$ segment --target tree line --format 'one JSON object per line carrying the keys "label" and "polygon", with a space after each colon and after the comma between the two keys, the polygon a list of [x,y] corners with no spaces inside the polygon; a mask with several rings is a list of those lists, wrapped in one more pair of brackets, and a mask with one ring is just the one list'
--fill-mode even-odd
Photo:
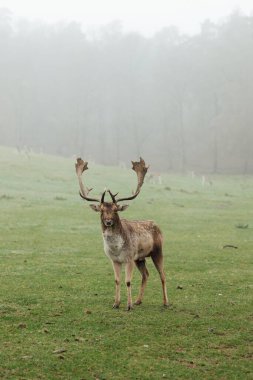
{"label": "tree line", "polygon": [[19,149],[26,147],[35,151],[69,156],[75,154],[102,164],[120,164],[143,155],[154,169],[169,171],[190,171],[220,173],[253,173],[253,17],[235,11],[224,22],[214,23],[209,20],[204,21],[199,34],[192,36],[182,34],[174,27],[163,28],[149,39],[135,32],[124,33],[118,21],[97,29],[93,34],[86,34],[77,22],[55,24],[35,23],[23,20],[14,23],[11,12],[6,9],[0,9],[0,145],[15,146]]}

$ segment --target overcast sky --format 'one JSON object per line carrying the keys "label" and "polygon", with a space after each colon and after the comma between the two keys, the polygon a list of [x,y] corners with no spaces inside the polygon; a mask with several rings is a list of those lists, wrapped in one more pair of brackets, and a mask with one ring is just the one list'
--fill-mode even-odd
{"label": "overcast sky", "polygon": [[99,26],[107,24],[115,20],[121,20],[124,30],[128,31],[131,30],[140,32],[146,36],[150,36],[163,27],[173,25],[177,26],[181,32],[193,34],[198,32],[201,23],[207,18],[216,22],[225,18],[234,10],[239,9],[248,15],[253,13],[253,0],[67,0],[0,0],[0,8],[9,8],[17,18],[27,18],[31,20],[35,20],[39,19],[49,22],[54,22],[62,20],[69,21],[77,21],[83,24],[83,30],[90,30]]}

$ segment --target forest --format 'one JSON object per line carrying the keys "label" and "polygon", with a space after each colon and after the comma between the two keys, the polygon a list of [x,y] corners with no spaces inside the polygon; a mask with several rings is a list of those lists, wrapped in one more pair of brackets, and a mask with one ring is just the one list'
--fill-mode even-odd
{"label": "forest", "polygon": [[135,32],[124,32],[121,23],[117,21],[99,28],[91,33],[84,32],[81,24],[63,22],[52,24],[28,21],[24,19],[14,20],[12,13],[7,9],[0,9],[0,145],[15,147],[20,151],[55,154],[67,157],[76,155],[103,165],[125,165],[132,159],[142,156],[152,165],[152,169],[167,172],[181,172],[242,174],[253,173],[253,16],[247,16],[236,10],[226,19],[217,23],[203,19],[200,34],[184,35],[174,26],[165,27],[149,38]]}

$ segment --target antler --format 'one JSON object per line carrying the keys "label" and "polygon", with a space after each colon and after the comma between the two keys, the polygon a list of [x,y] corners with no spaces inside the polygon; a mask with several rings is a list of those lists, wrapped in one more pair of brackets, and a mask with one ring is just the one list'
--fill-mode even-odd
{"label": "antler", "polygon": [[132,165],[133,165],[132,169],[136,172],[138,181],[137,187],[135,192],[132,196],[124,198],[117,199],[115,198],[117,194],[113,195],[109,190],[109,192],[114,203],[115,203],[127,200],[131,200],[135,198],[136,198],[140,191],[144,181],[144,178],[146,174],[149,167],[148,165],[147,168],[145,162],[140,156],[140,161],[138,162],[133,162],[132,160]]}
{"label": "antler", "polygon": [[88,201],[100,202],[103,203],[104,199],[105,191],[102,196],[101,201],[99,199],[93,198],[88,197],[89,192],[93,189],[86,189],[82,181],[82,173],[86,170],[88,170],[88,162],[84,161],[80,158],[77,158],[77,162],[76,162],[75,166],[80,188],[80,192],[79,193],[82,198]]}

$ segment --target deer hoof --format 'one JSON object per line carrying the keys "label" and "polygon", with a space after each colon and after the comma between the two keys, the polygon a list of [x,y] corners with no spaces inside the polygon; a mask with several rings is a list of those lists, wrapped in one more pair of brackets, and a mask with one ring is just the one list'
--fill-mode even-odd
{"label": "deer hoof", "polygon": [[142,301],[140,300],[136,300],[134,303],[134,305],[138,305],[142,304]]}
{"label": "deer hoof", "polygon": [[125,310],[129,311],[133,310],[133,306],[131,305],[127,305],[127,309]]}
{"label": "deer hoof", "polygon": [[162,305],[166,308],[169,308],[170,306],[170,304],[169,303],[165,303]]}
{"label": "deer hoof", "polygon": [[118,309],[120,304],[118,303],[114,303],[113,305],[113,309]]}

